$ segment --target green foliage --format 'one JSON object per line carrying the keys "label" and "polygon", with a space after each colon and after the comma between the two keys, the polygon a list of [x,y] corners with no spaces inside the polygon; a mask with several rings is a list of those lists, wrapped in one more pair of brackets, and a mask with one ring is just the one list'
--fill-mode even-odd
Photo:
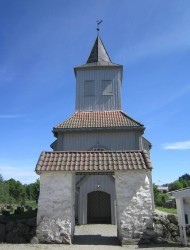
{"label": "green foliage", "polygon": [[183,188],[183,183],[180,182],[180,181],[176,181],[174,182],[169,184],[169,191],[178,190]]}
{"label": "green foliage", "polygon": [[7,203],[11,204],[13,201],[14,200],[10,197],[9,192],[9,188],[7,184],[6,185],[6,181],[5,183],[1,174],[0,176],[0,203]]}
{"label": "green foliage", "polygon": [[156,209],[160,211],[169,213],[173,214],[177,214],[177,209],[175,208],[168,208],[156,206]]}
{"label": "green foliage", "polygon": [[[184,174],[175,181],[171,183],[168,184],[169,191],[178,190],[183,188],[190,187],[190,175],[188,174]],[[167,194],[159,193],[157,186],[158,185],[153,184],[154,197],[155,205],[159,207],[161,207],[165,206],[165,205],[169,199],[169,196]]]}
{"label": "green foliage", "polygon": [[183,188],[190,187],[190,176],[189,174],[186,174],[182,175],[182,176],[178,178],[179,179],[173,182],[168,185],[169,189],[169,191],[178,190]]}
{"label": "green foliage", "polygon": [[156,206],[163,206],[169,199],[169,198],[168,194],[163,193],[159,193],[157,186],[158,185],[153,184],[154,200]]}
{"label": "green foliage", "polygon": [[39,179],[34,183],[33,183],[26,185],[27,184],[23,185],[20,181],[17,181],[12,178],[8,180],[4,181],[2,176],[0,173],[0,204],[17,204],[24,205],[26,204],[26,200],[33,200],[36,202],[37,202],[39,194],[39,187],[40,183]]}
{"label": "green foliage", "polygon": [[25,199],[26,195],[25,189],[23,185],[20,183],[22,182],[16,181],[12,178],[7,181],[4,182],[8,185],[9,191],[9,195],[15,199],[17,201],[23,201]]}
{"label": "green foliage", "polygon": [[156,203],[159,197],[159,192],[158,191],[157,184],[156,186],[153,182],[153,186],[154,198],[155,203]]}
{"label": "green foliage", "polygon": [[3,177],[0,173],[0,183],[3,182]]}
{"label": "green foliage", "polygon": [[28,200],[33,200],[37,201],[38,199],[40,187],[40,183],[39,179],[34,183],[32,183],[28,185],[27,184],[25,188],[26,190],[26,195]]}
{"label": "green foliage", "polygon": [[26,200],[26,204],[24,205],[27,205],[33,208],[34,209],[38,208],[37,207],[37,201],[33,200]]}

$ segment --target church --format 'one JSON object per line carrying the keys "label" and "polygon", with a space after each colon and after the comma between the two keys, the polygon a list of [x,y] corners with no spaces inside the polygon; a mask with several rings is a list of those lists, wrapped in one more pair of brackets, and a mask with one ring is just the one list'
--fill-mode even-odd
{"label": "church", "polygon": [[47,152],[42,152],[36,166],[36,173],[40,175],[40,194],[38,203],[37,228],[37,236],[40,242],[57,243],[71,243],[74,233],[75,225],[100,223],[117,224],[118,237],[122,245],[138,242],[146,242],[152,238],[152,212],[154,208],[151,172],[152,168],[150,157],[151,144],[143,135],[145,129],[144,125],[127,115],[122,109],[121,97],[123,68],[120,64],[113,63],[99,35],[98,35],[86,63],[74,68],[74,72],[76,79],[76,95],[75,112],[70,117],[53,128],[53,133],[56,139],[51,145],[53,151]]}

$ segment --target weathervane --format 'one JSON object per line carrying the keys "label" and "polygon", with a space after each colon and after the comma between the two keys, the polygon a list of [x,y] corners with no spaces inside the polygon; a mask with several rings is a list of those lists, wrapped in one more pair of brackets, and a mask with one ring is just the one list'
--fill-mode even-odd
{"label": "weathervane", "polygon": [[99,25],[104,21],[102,20],[97,20],[97,31],[99,36],[99,32],[100,28],[99,30]]}

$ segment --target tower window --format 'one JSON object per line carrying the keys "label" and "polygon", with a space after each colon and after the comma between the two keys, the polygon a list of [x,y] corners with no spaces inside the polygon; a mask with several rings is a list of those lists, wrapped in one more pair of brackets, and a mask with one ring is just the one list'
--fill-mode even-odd
{"label": "tower window", "polygon": [[84,95],[85,97],[90,96],[95,96],[95,88],[94,81],[85,81],[84,84]]}
{"label": "tower window", "polygon": [[110,80],[103,80],[102,83],[102,95],[113,95],[113,90],[112,81]]}

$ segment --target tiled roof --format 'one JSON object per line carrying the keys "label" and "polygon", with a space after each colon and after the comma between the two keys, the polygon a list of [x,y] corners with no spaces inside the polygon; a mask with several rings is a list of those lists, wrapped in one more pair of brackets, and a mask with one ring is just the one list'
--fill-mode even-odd
{"label": "tiled roof", "polygon": [[44,171],[64,171],[87,172],[99,172],[97,173],[106,172],[112,172],[120,170],[136,170],[151,169],[152,167],[148,153],[145,151],[85,151],[75,152],[57,151],[51,152],[42,152],[40,156],[35,170],[39,174]]}
{"label": "tiled roof", "polygon": [[69,118],[63,122],[54,127],[54,131],[57,129],[67,129],[96,128],[103,128],[134,127],[138,127],[143,128],[143,125],[135,120],[128,116],[124,113],[120,111],[105,111],[103,112],[77,112],[75,113]]}

